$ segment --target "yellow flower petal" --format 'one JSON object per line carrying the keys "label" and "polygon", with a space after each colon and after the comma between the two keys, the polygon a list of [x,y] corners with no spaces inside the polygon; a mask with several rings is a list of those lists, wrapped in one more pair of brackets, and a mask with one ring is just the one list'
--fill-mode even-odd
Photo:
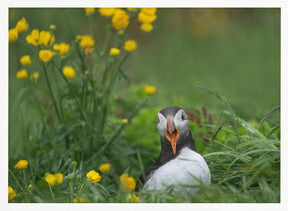
{"label": "yellow flower petal", "polygon": [[86,203],[86,200],[82,198],[78,197],[75,197],[73,200],[74,203]]}
{"label": "yellow flower petal", "polygon": [[15,198],[16,196],[16,191],[10,186],[8,186],[8,201],[9,201]]}
{"label": "yellow flower petal", "polygon": [[99,173],[94,170],[90,170],[92,171],[89,171],[86,175],[88,181],[92,183],[96,183],[100,181],[101,179],[101,175],[100,177]]}
{"label": "yellow flower petal", "polygon": [[15,29],[10,29],[8,33],[8,42],[11,43],[16,41],[18,36],[18,32],[17,29],[13,28]]}
{"label": "yellow flower petal", "polygon": [[110,51],[110,55],[115,56],[119,55],[120,53],[120,49],[116,48],[111,48]]}
{"label": "yellow flower petal", "polygon": [[111,165],[112,164],[106,163],[102,164],[99,168],[100,172],[104,173],[108,173],[110,169]]}
{"label": "yellow flower petal", "polygon": [[120,11],[122,12],[116,12],[114,16],[112,17],[112,21],[113,27],[117,30],[126,29],[129,24],[129,15],[127,15],[125,11]]}
{"label": "yellow flower petal", "polygon": [[141,25],[141,30],[145,32],[149,32],[153,30],[153,25],[148,23],[149,24],[145,24],[145,23]]}
{"label": "yellow flower petal", "polygon": [[16,165],[14,167],[21,170],[26,169],[28,165],[28,162],[25,160],[21,160],[19,161],[18,161]]}
{"label": "yellow flower petal", "polygon": [[152,86],[146,85],[144,89],[145,93],[149,95],[153,95],[156,91],[156,87]]}
{"label": "yellow flower petal", "polygon": [[85,11],[87,16],[93,14],[95,12],[95,8],[85,8]]}
{"label": "yellow flower petal", "polygon": [[17,22],[16,27],[15,27],[18,33],[22,33],[26,31],[28,29],[28,25],[25,18],[23,17],[22,19]]}
{"label": "yellow flower petal", "polygon": [[43,62],[47,62],[50,61],[53,55],[52,51],[48,50],[40,50],[39,53],[39,57]]}
{"label": "yellow flower petal", "polygon": [[73,68],[69,66],[64,66],[62,71],[64,76],[69,79],[71,79],[75,77],[75,72],[74,68]]}
{"label": "yellow flower petal", "polygon": [[135,40],[130,40],[126,41],[124,45],[124,49],[129,52],[132,52],[136,50],[137,48],[137,44]]}
{"label": "yellow flower petal", "polygon": [[28,78],[28,74],[26,70],[24,69],[21,70],[16,73],[16,78],[20,80],[23,80]]}
{"label": "yellow flower petal", "polygon": [[29,55],[24,55],[26,56],[21,57],[20,62],[22,65],[26,66],[31,64],[31,59]]}

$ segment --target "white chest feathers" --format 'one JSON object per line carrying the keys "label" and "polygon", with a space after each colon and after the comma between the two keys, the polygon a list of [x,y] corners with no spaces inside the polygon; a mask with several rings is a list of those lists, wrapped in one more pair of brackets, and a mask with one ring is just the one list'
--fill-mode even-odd
{"label": "white chest feathers", "polygon": [[171,160],[165,164],[154,171],[144,186],[144,190],[166,190],[173,187],[173,191],[178,192],[187,192],[191,194],[195,194],[198,190],[199,183],[202,183],[206,185],[210,185],[211,177],[209,169],[205,161],[201,155],[194,151],[187,148],[183,148],[180,153],[175,159]]}

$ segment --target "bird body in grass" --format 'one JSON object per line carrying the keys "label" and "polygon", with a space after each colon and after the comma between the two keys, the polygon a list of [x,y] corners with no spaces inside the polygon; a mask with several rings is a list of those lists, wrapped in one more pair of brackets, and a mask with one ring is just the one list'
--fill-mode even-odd
{"label": "bird body in grass", "polygon": [[194,194],[198,191],[200,184],[210,185],[211,180],[210,171],[204,159],[196,150],[194,141],[191,133],[189,129],[189,123],[187,115],[183,109],[176,107],[169,107],[162,110],[158,113],[158,122],[157,126],[158,132],[161,138],[161,152],[156,162],[145,169],[145,175],[140,179],[144,184],[143,190],[158,190],[163,191],[172,189],[173,192],[180,192],[184,191],[185,193]]}

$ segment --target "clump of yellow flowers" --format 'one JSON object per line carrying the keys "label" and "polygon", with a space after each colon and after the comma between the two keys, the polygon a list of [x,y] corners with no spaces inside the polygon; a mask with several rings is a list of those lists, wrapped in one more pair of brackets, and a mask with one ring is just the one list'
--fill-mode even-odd
{"label": "clump of yellow flowers", "polygon": [[155,8],[141,8],[141,12],[139,12],[138,17],[138,21],[142,23],[141,28],[141,30],[146,32],[150,32],[153,28],[152,22],[154,22],[157,18],[156,11],[158,10]]}
{"label": "clump of yellow flowers", "polygon": [[78,197],[75,197],[73,200],[74,203],[86,203],[86,200],[82,198]]}
{"label": "clump of yellow flowers", "polygon": [[45,180],[46,182],[52,186],[55,186],[62,183],[63,181],[63,174],[61,173],[52,174],[48,173],[47,175],[46,173]]}
{"label": "clump of yellow flowers", "polygon": [[130,174],[125,173],[120,176],[120,181],[122,185],[122,187],[123,187],[127,190],[135,190],[136,184],[136,182],[134,178],[130,176],[128,175]]}
{"label": "clump of yellow flowers", "polygon": [[[24,52],[18,60],[20,68],[16,73],[17,80],[31,79],[21,83],[25,84],[37,81],[40,74],[47,81],[42,84],[47,86],[50,95],[45,94],[45,100],[49,101],[48,113],[53,115],[53,124],[61,124],[65,130],[70,128],[69,124],[73,125],[75,120],[81,122],[81,127],[100,131],[99,137],[106,137],[107,130],[105,125],[110,125],[112,118],[96,118],[95,122],[91,121],[92,117],[109,112],[112,96],[111,91],[121,76],[125,77],[123,62],[139,47],[137,38],[129,35],[131,27],[138,26],[137,30],[148,32],[153,30],[153,22],[157,19],[156,8],[98,8],[85,8],[86,18],[92,23],[97,14],[93,15],[97,10],[107,24],[104,31],[107,35],[96,31],[98,26],[82,27],[88,31],[83,31],[76,36],[71,29],[71,39],[60,41],[56,34],[62,28],[51,25],[45,29],[31,27],[24,17],[17,21],[14,28],[8,30],[8,42],[12,45],[22,44],[29,50],[29,54]],[[102,187],[102,184],[93,184],[101,181],[104,176],[103,184],[108,184],[106,179],[115,175],[110,163],[102,163],[96,171],[92,170],[82,176],[83,172],[76,172],[77,161],[73,161],[73,172],[64,177],[62,173],[40,175],[43,183],[47,183],[54,200],[53,192],[59,189],[50,187],[65,183],[59,187],[64,193],[70,192],[69,202],[80,203],[85,203],[88,194],[80,192],[90,190],[84,186]],[[37,181],[32,181],[27,176],[28,160],[20,160],[14,167],[20,170],[17,174],[22,174],[25,188],[18,193],[18,199],[23,192],[28,191],[31,195],[40,190]],[[134,192],[137,180],[125,173],[120,176],[120,183],[122,188],[128,191],[126,200],[133,202],[139,202],[139,198]],[[119,119],[116,127],[120,126],[120,131],[133,119],[128,112],[127,118]],[[8,201],[16,198],[16,191],[8,185]],[[144,92],[148,95],[153,95],[156,91],[156,87],[147,85]],[[93,144],[86,145],[97,152],[98,148],[92,148]],[[64,190],[67,186],[71,186],[71,191]],[[73,132],[71,135],[71,140],[76,140]],[[42,100],[35,94],[35,101]],[[81,189],[74,192],[74,187],[78,187]],[[110,131],[115,133],[116,138],[120,132]],[[47,129],[51,123],[47,121]],[[46,109],[43,105],[40,109]],[[32,84],[34,87],[39,84]],[[43,90],[41,86],[39,92]]]}
{"label": "clump of yellow flowers", "polygon": [[138,203],[139,201],[139,197],[135,194],[133,193],[132,195],[131,192],[128,196],[129,201],[133,203]]}
{"label": "clump of yellow flowers", "polygon": [[63,43],[58,44],[54,44],[53,46],[53,50],[58,54],[63,56],[67,54],[69,50],[70,47],[69,44],[65,43],[61,42]]}

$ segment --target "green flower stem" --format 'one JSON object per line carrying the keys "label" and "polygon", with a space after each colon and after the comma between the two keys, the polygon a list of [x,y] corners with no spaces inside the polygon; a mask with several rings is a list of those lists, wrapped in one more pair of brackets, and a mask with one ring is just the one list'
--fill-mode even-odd
{"label": "green flower stem", "polygon": [[[73,41],[75,38],[75,34],[73,30],[73,28],[70,22],[68,13],[67,13],[66,9],[63,9],[63,13],[65,17],[65,19],[67,23],[72,39]],[[86,67],[83,55],[82,54],[79,47],[78,42],[76,42],[75,45],[76,51],[81,61],[82,67],[82,73],[84,73],[87,68]]]}
{"label": "green flower stem", "polygon": [[[111,145],[116,139],[120,134],[124,128],[125,128],[127,124],[123,123],[117,130],[109,141],[94,155],[88,162],[93,161],[94,161],[95,158],[99,158],[98,159],[108,150]],[[133,112],[129,118],[128,117],[129,123],[131,120],[139,111],[146,103],[147,101],[147,97],[142,103],[138,104]]]}
{"label": "green flower stem", "polygon": [[70,202],[73,202],[73,181],[69,181],[70,191]]}
{"label": "green flower stem", "polygon": [[78,110],[79,110],[81,115],[84,119],[89,129],[90,129],[95,132],[96,132],[94,128],[90,124],[84,112],[81,107],[79,102],[77,98],[77,96],[75,92],[71,86],[71,85],[67,78],[61,73],[61,69],[58,67],[53,63],[50,63],[53,65],[59,70],[60,74],[61,75],[68,86],[69,89],[72,94],[77,106]]}
{"label": "green flower stem", "polygon": [[55,201],[55,199],[53,191],[50,184],[48,183],[49,188],[53,201]]}
{"label": "green flower stem", "polygon": [[[56,92],[61,93],[60,90],[59,82],[58,81],[58,77],[56,75],[56,70],[54,64],[53,66],[52,70],[53,68],[53,73],[55,80],[56,86],[58,91]],[[59,98],[59,102],[60,114],[63,121],[63,109],[61,97]]]}
{"label": "green flower stem", "polygon": [[45,77],[48,87],[53,103],[54,107],[55,108],[58,119],[62,124],[63,122],[63,120],[61,118],[57,105],[55,98],[53,94],[53,93],[50,82],[47,72],[47,68],[46,68],[45,64],[42,64],[43,70],[44,68]]}

